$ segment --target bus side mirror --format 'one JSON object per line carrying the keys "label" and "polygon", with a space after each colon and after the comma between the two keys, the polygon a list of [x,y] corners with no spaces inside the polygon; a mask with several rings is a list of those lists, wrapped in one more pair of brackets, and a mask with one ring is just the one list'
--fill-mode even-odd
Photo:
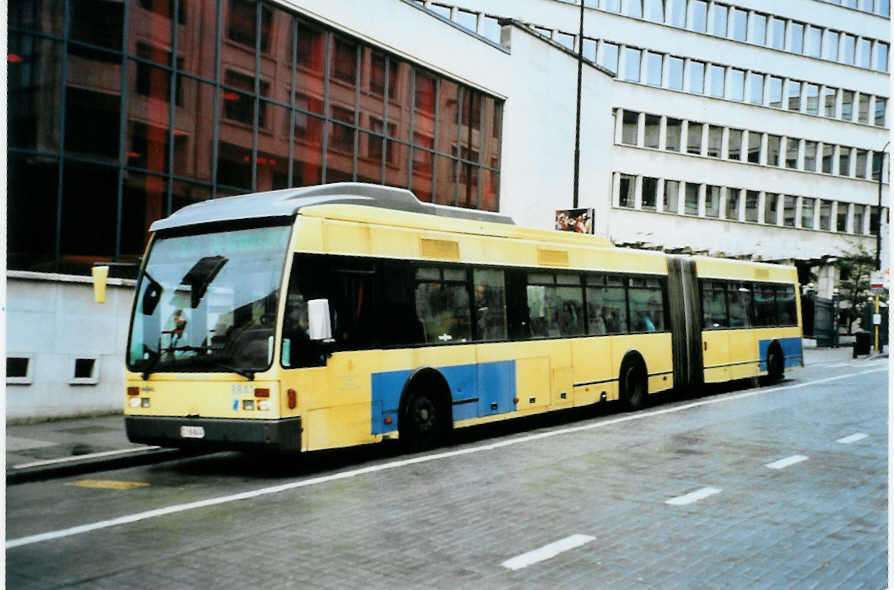
{"label": "bus side mirror", "polygon": [[314,299],[308,301],[308,320],[309,326],[308,335],[310,340],[315,341],[330,341],[332,338],[332,334],[329,305],[328,299]]}
{"label": "bus side mirror", "polygon": [[109,266],[93,266],[91,269],[93,280],[93,285],[95,302],[100,304],[105,303],[106,285],[109,270]]}

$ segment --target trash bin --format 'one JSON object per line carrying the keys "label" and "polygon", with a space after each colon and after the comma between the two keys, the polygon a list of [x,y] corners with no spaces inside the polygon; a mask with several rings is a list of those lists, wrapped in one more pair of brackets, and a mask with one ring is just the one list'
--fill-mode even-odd
{"label": "trash bin", "polygon": [[871,333],[866,331],[859,331],[855,333],[855,340],[853,350],[853,357],[855,358],[859,355],[868,355],[871,351]]}

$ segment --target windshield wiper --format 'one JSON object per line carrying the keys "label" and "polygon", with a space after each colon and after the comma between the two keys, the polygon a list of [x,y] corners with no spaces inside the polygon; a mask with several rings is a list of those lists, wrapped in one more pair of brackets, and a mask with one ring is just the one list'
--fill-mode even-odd
{"label": "windshield wiper", "polygon": [[223,349],[206,346],[198,346],[184,345],[166,349],[171,352],[183,351],[192,352],[202,352],[206,355],[195,357],[189,360],[201,361],[237,374],[250,380],[254,380],[255,372],[249,369],[244,369],[236,367],[208,355],[209,352],[215,352]]}
{"label": "windshield wiper", "polygon": [[144,347],[144,353],[149,355],[146,366],[143,368],[142,375],[143,381],[147,380],[153,371],[153,369],[158,363],[161,357],[160,353],[150,349]]}

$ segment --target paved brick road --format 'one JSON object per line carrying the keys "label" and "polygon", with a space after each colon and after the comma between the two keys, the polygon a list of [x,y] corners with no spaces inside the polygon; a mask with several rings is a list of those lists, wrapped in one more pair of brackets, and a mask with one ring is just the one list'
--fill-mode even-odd
{"label": "paved brick road", "polygon": [[[887,361],[863,361],[831,368],[822,366],[799,371],[779,389],[742,390],[658,407],[638,414],[612,414],[525,432],[468,441],[412,464],[386,450],[321,456],[297,471],[276,473],[241,455],[220,455],[101,474],[91,477],[146,482],[150,486],[124,491],[64,486],[78,479],[25,484],[8,488],[7,539],[13,539],[164,507],[278,485],[303,485],[274,493],[6,549],[8,588],[244,588],[248,587],[345,588],[885,588],[887,573]],[[589,535],[594,540],[514,571],[501,565],[504,561],[574,535]],[[294,483],[369,466],[375,471],[309,485]],[[715,493],[678,506],[665,501],[712,487]],[[765,465],[798,455],[806,458],[779,470]],[[798,387],[804,383],[856,373],[860,375]],[[859,433],[868,436],[847,444],[835,441]],[[463,454],[449,454],[477,447],[497,447]]]}

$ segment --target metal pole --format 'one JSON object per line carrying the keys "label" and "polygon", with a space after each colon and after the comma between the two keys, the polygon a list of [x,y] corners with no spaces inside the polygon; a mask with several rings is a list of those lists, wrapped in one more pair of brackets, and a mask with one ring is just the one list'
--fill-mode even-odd
{"label": "metal pole", "polygon": [[575,145],[574,160],[574,167],[573,208],[578,208],[579,202],[579,179],[580,157],[580,136],[582,83],[583,45],[584,17],[584,0],[579,0],[580,4],[580,15],[578,45],[578,65],[577,80],[576,113]]}
{"label": "metal pole", "polygon": [[[883,177],[885,158],[890,141],[886,143],[881,152],[879,173],[878,180],[878,224],[876,235],[876,246],[875,269],[881,271],[880,253],[881,249],[882,213],[882,193]],[[874,344],[876,353],[880,353],[879,338],[879,324],[874,324]],[[878,315],[880,312],[880,294],[876,293],[874,299],[874,314]]]}

